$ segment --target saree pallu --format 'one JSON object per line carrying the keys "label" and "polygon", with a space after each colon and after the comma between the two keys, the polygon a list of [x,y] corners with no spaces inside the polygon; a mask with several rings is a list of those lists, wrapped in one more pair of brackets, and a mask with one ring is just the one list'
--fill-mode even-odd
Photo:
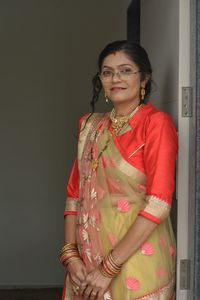
{"label": "saree pallu", "polygon": [[[102,115],[94,114],[87,122],[83,124],[79,139],[78,154],[78,162],[80,178],[79,197],[79,202],[77,218],[78,221],[76,234],[79,252],[86,266],[87,273],[98,267],[104,256],[108,254],[124,236],[146,204],[146,197],[145,190],[146,178],[145,174],[133,166],[122,157],[113,140],[112,134],[109,130],[109,119],[107,114]],[[124,264],[119,274],[112,281],[108,291],[104,295],[104,300],[167,300],[174,299],[175,271],[175,241],[169,216],[152,232],[152,234],[141,246]],[[66,291],[63,300],[82,300],[82,297],[74,294],[71,288],[70,278],[66,277]],[[98,168],[94,171],[91,167],[91,161],[93,157],[99,160]],[[108,142],[108,146],[99,157],[99,154]]]}

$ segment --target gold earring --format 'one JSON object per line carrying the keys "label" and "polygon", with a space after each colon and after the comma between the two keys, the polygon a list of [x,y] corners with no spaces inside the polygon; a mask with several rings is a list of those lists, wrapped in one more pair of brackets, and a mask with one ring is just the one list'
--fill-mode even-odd
{"label": "gold earring", "polygon": [[109,101],[109,100],[106,94],[105,95],[105,100],[107,104]]}
{"label": "gold earring", "polygon": [[141,87],[141,99],[144,100],[145,92],[145,88],[143,87]]}

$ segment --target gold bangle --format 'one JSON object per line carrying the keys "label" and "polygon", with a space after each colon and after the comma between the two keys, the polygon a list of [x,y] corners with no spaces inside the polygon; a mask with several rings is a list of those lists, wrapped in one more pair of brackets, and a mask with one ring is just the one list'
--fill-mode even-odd
{"label": "gold bangle", "polygon": [[102,265],[99,269],[100,273],[105,277],[109,278],[113,278],[114,276],[108,273],[104,270],[103,266]]}
{"label": "gold bangle", "polygon": [[112,250],[109,254],[109,257],[112,262],[116,267],[117,268],[122,269],[120,268],[124,265],[122,264],[117,263],[113,257],[112,252]]}
{"label": "gold bangle", "polygon": [[72,258],[67,261],[65,260],[63,263],[63,265],[67,267],[72,261],[81,260],[81,258],[79,257],[74,257]]}
{"label": "gold bangle", "polygon": [[77,249],[77,244],[73,243],[69,243],[65,245],[61,248],[60,252],[62,252],[69,249]]}

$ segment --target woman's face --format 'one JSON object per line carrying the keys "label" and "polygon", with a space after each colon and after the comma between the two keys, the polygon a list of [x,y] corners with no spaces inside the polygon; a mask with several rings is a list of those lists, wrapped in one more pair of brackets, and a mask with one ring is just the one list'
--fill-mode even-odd
{"label": "woman's face", "polygon": [[123,51],[119,51],[115,53],[108,55],[104,60],[102,66],[101,72],[101,76],[100,76],[103,88],[106,95],[108,99],[110,99],[113,103],[129,102],[140,99],[140,94],[141,86],[145,87],[145,81],[141,81],[141,74],[139,68]]}

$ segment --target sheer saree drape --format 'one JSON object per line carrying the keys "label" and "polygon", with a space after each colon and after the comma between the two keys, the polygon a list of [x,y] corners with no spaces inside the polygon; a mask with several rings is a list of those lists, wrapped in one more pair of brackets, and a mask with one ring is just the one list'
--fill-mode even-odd
{"label": "sheer saree drape", "polygon": [[[112,139],[112,134],[109,129],[109,121],[108,114],[94,114],[87,122],[83,122],[79,138],[78,157],[78,162],[80,178],[79,199],[77,219],[77,239],[79,251],[89,273],[101,263],[102,259],[123,237],[138,215],[139,211],[143,210],[146,204],[145,190],[146,178],[145,174],[130,164],[123,158]],[[104,300],[131,300],[135,299],[162,300],[166,300],[173,299],[175,268],[175,242],[169,216],[157,227],[145,243],[129,259],[123,266],[122,270],[112,282],[109,290],[104,296]],[[73,294],[69,279],[67,279],[66,290],[64,300],[80,300],[84,298]],[[97,157],[108,141],[108,146],[99,158],[99,164],[97,170],[92,170],[91,165],[91,152],[94,157]]]}

